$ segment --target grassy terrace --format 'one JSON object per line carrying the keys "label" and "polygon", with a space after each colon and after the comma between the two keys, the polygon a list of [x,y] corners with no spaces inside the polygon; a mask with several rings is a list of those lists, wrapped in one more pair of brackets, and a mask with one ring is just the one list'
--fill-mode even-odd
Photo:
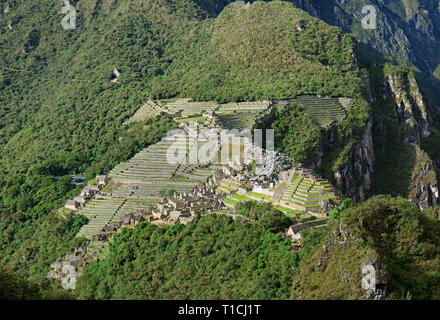
{"label": "grassy terrace", "polygon": [[88,224],[84,225],[79,232],[77,236],[84,236],[82,237],[90,238],[104,228],[107,224],[111,222],[118,211],[124,204],[124,200],[118,199],[112,199],[108,200],[92,200],[82,209],[77,213],[86,216],[89,220]]}
{"label": "grassy terrace", "polygon": [[241,113],[227,114],[221,114],[219,115],[219,119],[223,127],[230,129],[236,129],[243,130],[241,129],[251,128],[254,123],[254,118],[259,114],[256,112],[239,112]]}
{"label": "grassy terrace", "polygon": [[144,120],[148,118],[152,118],[159,114],[160,114],[160,110],[149,103],[145,103],[142,107],[140,107],[132,117],[123,124],[127,125],[134,122],[139,122]]}
{"label": "grassy terrace", "polygon": [[247,193],[248,195],[258,199],[261,200],[263,200],[267,201],[272,202],[272,198],[270,196],[263,194],[251,191]]}
{"label": "grassy terrace", "polygon": [[161,196],[165,192],[172,190],[176,191],[178,193],[188,192],[192,190],[199,183],[195,182],[186,183],[175,181],[177,182],[172,182],[164,183],[153,183],[131,184],[124,184],[113,192],[113,197],[144,197]]}
{"label": "grassy terrace", "polygon": [[294,217],[296,214],[300,214],[304,211],[300,210],[296,210],[289,208],[278,205],[276,205],[275,208],[284,213],[288,216],[290,217]]}
{"label": "grassy terrace", "polygon": [[312,209],[320,207],[321,200],[325,200],[334,199],[335,195],[329,182],[325,180],[316,179],[316,180],[303,177],[303,176],[298,174],[294,174],[293,178],[290,184],[283,195],[282,201],[287,204],[298,207],[301,209]]}
{"label": "grassy terrace", "polygon": [[[249,192],[245,195],[239,194],[232,191],[224,200],[225,205],[228,207],[233,208],[239,203],[254,201],[268,201],[272,202],[271,198],[265,195],[258,193],[253,192]],[[282,212],[287,216],[292,218],[299,214],[303,213],[303,210],[296,210],[279,205],[273,206],[278,210]],[[313,218],[309,216],[300,216],[300,220],[304,220],[306,221]],[[252,197],[247,196],[251,195]]]}
{"label": "grassy terrace", "polygon": [[334,121],[338,122],[342,120],[346,117],[346,110],[341,103],[339,98],[323,98],[312,96],[302,96],[292,101],[303,106],[314,122],[323,127],[327,126]]}
{"label": "grassy terrace", "polygon": [[160,103],[174,115],[179,115],[183,117],[190,117],[196,115],[200,115],[205,112],[210,111],[214,111],[218,106],[218,104],[214,102],[190,102],[190,99],[174,99],[176,100],[160,101]]}
{"label": "grassy terrace", "polygon": [[88,224],[84,225],[79,232],[77,236],[83,236],[90,239],[94,235],[104,228],[108,223],[117,222],[125,215],[129,213],[134,213],[139,210],[144,209],[148,206],[158,202],[158,199],[110,199],[108,200],[92,200],[82,209],[77,213],[87,217],[89,220]]}
{"label": "grassy terrace", "polygon": [[184,123],[192,121],[199,122],[204,122],[206,119],[206,117],[200,116],[196,116],[198,117],[195,117],[181,118],[177,120]]}
{"label": "grassy terrace", "polygon": [[[222,125],[226,128],[234,128],[239,129],[250,128],[253,124],[254,117],[269,107],[269,102],[265,101],[230,103],[220,105],[212,101],[202,102],[191,102],[190,99],[173,99],[171,100],[164,100],[159,102],[175,116],[180,117],[178,121],[185,123],[192,121],[203,122],[207,119],[201,115],[209,111],[213,111],[217,114]],[[205,128],[202,124],[198,129],[199,131]]]}
{"label": "grassy terrace", "polygon": [[[190,99],[176,99],[174,100],[161,101],[162,105],[174,115],[182,117],[179,121],[183,122],[196,121],[204,122],[206,118],[200,115],[205,112],[214,111],[218,114],[221,124],[226,128],[231,128],[242,129],[252,127],[255,117],[269,107],[269,103],[265,101],[231,103],[219,105],[212,101],[204,102],[190,102]],[[342,105],[341,101],[349,107],[351,100],[342,98],[324,98],[313,96],[301,96],[290,101],[299,104],[303,106],[314,122],[323,127],[325,127],[335,121],[337,122],[343,120],[346,116],[346,108]]]}
{"label": "grassy terrace", "polygon": [[226,206],[229,207],[234,208],[240,201],[233,199],[227,198],[226,197],[223,201]]}
{"label": "grassy terrace", "polygon": [[248,197],[247,196],[235,193],[231,195],[231,197],[241,202],[246,202],[253,201],[253,199]]}

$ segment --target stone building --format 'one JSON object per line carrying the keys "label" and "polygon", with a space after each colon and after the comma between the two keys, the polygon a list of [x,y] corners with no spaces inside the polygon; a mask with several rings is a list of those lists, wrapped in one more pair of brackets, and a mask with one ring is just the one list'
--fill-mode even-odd
{"label": "stone building", "polygon": [[95,193],[95,192],[88,187],[85,187],[81,192],[80,196],[84,197],[85,199],[89,199],[93,198],[93,197]]}
{"label": "stone building", "polygon": [[80,204],[84,204],[88,201],[87,200],[84,196],[78,196],[73,199],[73,200],[79,203]]}
{"label": "stone building", "polygon": [[286,237],[292,239],[296,240],[300,240],[302,238],[300,232],[306,228],[305,224],[301,223],[294,225],[289,226],[285,233]]}
{"label": "stone building", "polygon": [[76,211],[78,209],[79,205],[79,204],[77,201],[73,200],[67,200],[66,205],[65,203],[65,208],[72,210],[72,211]]}
{"label": "stone building", "polygon": [[105,185],[109,182],[109,178],[107,176],[103,175],[97,177],[98,181],[98,184],[101,185]]}

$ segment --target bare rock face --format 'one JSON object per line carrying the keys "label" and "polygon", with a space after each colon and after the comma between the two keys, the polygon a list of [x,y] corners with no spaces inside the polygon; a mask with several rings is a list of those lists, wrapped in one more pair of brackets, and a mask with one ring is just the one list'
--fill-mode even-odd
{"label": "bare rock face", "polygon": [[87,247],[80,247],[75,249],[73,253],[69,253],[63,258],[56,261],[50,265],[53,270],[49,271],[48,277],[52,278],[61,282],[62,287],[67,290],[67,289],[74,290],[76,287],[76,282],[77,278],[81,275],[83,268],[88,262],[87,251]]}
{"label": "bare rock face", "polygon": [[352,148],[350,156],[350,161],[334,173],[334,178],[338,187],[345,191],[345,193],[355,201],[362,201],[366,199],[371,191],[372,183],[372,175],[374,171],[375,161],[372,134],[372,119],[370,118],[367,122],[363,135],[360,141]]}
{"label": "bare rock face", "polygon": [[413,74],[410,72],[398,75],[392,74],[387,76],[385,86],[387,94],[393,97],[395,101],[393,120],[399,127],[399,136],[401,142],[411,145],[415,148],[417,157],[413,172],[411,178],[411,190],[408,197],[417,207],[423,210],[435,205],[439,202],[438,185],[435,169],[435,164],[425,152],[420,149],[421,138],[428,137],[431,133],[431,121],[423,95]]}
{"label": "bare rock face", "polygon": [[368,263],[362,266],[362,271],[364,276],[362,280],[362,286],[365,291],[366,289],[366,298],[370,300],[384,300],[386,297],[386,292],[388,280],[388,274],[385,266],[381,263],[381,259],[378,257],[372,257],[368,262]]}
{"label": "bare rock face", "polygon": [[409,199],[419,208],[423,210],[429,207],[433,206],[439,202],[439,196],[438,183],[435,170],[433,161],[429,157],[423,150],[416,146],[417,158],[417,163],[415,168],[412,174],[411,182],[413,187],[409,195]]}
{"label": "bare rock face", "polygon": [[428,116],[426,105],[414,75],[410,73],[404,79],[400,78],[396,75],[389,75],[387,79],[387,85],[389,89],[389,94],[395,98],[396,103],[394,111],[395,120],[399,125],[401,129],[400,132],[402,142],[412,144],[420,145],[420,138],[429,136],[430,132],[430,120]]}
{"label": "bare rock face", "polygon": [[[338,0],[331,1],[313,0],[291,0],[297,7],[307,12],[311,15],[320,18],[329,24],[339,26],[346,32],[355,33],[358,37],[363,46],[367,47],[370,52],[374,50],[386,56],[395,58],[400,61],[408,61],[414,64],[427,75],[432,75],[439,64],[438,53],[440,42],[438,35],[440,31],[440,13],[438,9],[439,4],[437,0],[414,1],[409,0],[407,4],[399,0],[387,0],[356,1]],[[372,6],[376,9],[377,21],[377,29],[372,32],[363,32],[360,23],[365,16],[362,12],[362,8],[367,4]],[[360,28],[352,28],[357,24]]]}

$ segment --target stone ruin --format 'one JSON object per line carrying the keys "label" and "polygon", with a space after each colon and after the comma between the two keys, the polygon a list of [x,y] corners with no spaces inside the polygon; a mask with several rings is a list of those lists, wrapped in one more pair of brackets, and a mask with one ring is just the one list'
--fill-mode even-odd
{"label": "stone ruin", "polygon": [[50,265],[52,269],[47,276],[56,280],[61,281],[62,287],[65,289],[72,289],[72,290],[76,288],[76,280],[81,274],[84,266],[92,261],[96,260],[92,255],[87,255],[87,247],[80,247],[75,249],[73,253],[69,253],[63,258],[57,260]]}

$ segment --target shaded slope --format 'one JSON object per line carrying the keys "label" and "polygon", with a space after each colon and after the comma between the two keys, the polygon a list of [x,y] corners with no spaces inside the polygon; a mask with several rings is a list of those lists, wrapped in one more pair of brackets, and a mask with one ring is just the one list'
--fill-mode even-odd
{"label": "shaded slope", "polygon": [[295,280],[292,290],[292,298],[309,299],[366,299],[366,292],[362,287],[362,278],[366,275],[361,272],[363,266],[376,260],[376,271],[378,275],[378,281],[386,291],[386,298],[391,299],[438,299],[440,294],[440,274],[438,270],[438,265],[440,261],[439,238],[440,225],[439,221],[420,211],[408,201],[402,198],[395,198],[380,196],[370,199],[360,206],[348,209],[342,213],[340,221],[334,226],[330,237],[325,240],[321,248],[307,261],[302,265],[301,272]]}

